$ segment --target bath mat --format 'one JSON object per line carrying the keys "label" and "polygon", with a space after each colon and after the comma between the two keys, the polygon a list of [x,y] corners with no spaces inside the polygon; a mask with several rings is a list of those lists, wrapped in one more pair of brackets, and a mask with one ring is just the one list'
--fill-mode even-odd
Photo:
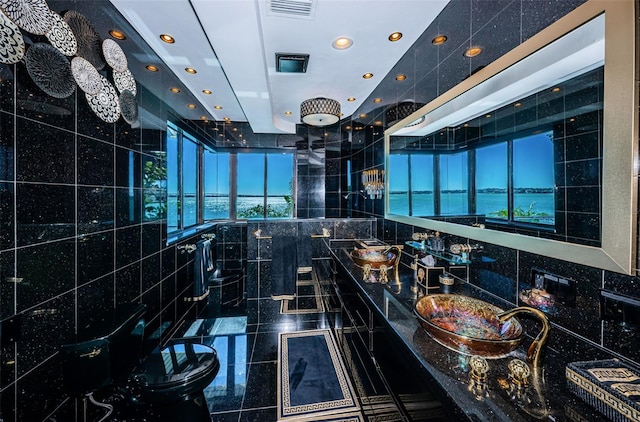
{"label": "bath mat", "polygon": [[[278,387],[278,395],[277,408],[279,421],[300,420],[335,420],[349,420],[349,413],[357,414],[360,408],[340,355],[329,330],[323,329],[279,334]],[[339,419],[344,416],[348,419]]]}

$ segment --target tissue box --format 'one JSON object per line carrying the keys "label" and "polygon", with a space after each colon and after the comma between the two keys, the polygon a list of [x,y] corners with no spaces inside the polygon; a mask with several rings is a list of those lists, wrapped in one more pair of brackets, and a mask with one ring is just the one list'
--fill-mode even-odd
{"label": "tissue box", "polygon": [[640,371],[627,365],[616,359],[607,360],[575,362],[567,364],[566,371],[567,385],[570,391],[605,415],[611,420],[617,422],[640,421]]}

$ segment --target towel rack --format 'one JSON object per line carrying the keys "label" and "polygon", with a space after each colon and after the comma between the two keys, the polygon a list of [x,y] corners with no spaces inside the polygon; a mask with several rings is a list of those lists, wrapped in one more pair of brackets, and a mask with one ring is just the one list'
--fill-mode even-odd
{"label": "towel rack", "polygon": [[181,251],[183,254],[186,250],[187,253],[191,253],[195,251],[197,247],[195,244],[184,244],[186,245],[181,245],[176,248]]}
{"label": "towel rack", "polygon": [[206,239],[215,239],[216,237],[215,233],[206,233],[201,235],[201,238]]}
{"label": "towel rack", "polygon": [[203,300],[208,297],[210,291],[211,290],[207,289],[206,290],[202,295],[194,297],[184,297],[184,301],[187,302],[197,302]]}

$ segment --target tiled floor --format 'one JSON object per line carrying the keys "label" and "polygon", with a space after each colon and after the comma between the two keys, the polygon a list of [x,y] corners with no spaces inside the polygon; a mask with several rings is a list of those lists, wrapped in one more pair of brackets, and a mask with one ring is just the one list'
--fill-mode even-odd
{"label": "tiled floor", "polygon": [[213,383],[204,390],[213,421],[225,422],[230,421],[275,421],[277,413],[277,384],[278,333],[327,328],[328,325],[321,301],[315,300],[318,292],[312,284],[299,290],[298,302],[299,310],[293,300],[283,307],[281,302],[270,299],[261,299],[251,300],[239,307],[222,311],[222,315],[209,315],[206,308],[197,321],[185,325],[184,330],[179,331],[175,338],[190,338],[215,347],[221,362],[221,368]]}

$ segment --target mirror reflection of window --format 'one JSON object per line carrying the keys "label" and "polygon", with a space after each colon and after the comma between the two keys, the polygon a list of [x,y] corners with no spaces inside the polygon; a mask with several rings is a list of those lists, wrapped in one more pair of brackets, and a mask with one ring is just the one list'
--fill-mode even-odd
{"label": "mirror reflection of window", "polygon": [[433,155],[420,155],[414,154],[410,156],[411,173],[411,201],[412,209],[411,215],[420,216],[429,216],[434,215],[434,162]]}
{"label": "mirror reflection of window", "polygon": [[402,215],[409,215],[409,166],[408,155],[404,154],[394,154],[389,156],[389,166],[392,171],[387,173],[391,176],[388,178],[389,189],[389,212]]}
{"label": "mirror reflection of window", "polygon": [[513,140],[513,174],[514,196],[513,221],[521,222],[551,225],[555,224],[554,173],[553,133],[551,131]]}
{"label": "mirror reflection of window", "polygon": [[440,211],[439,215],[465,215],[469,213],[468,198],[468,152],[462,152],[455,154],[440,155],[439,160],[439,176],[440,186],[439,190],[440,196]]}
{"label": "mirror reflection of window", "polygon": [[508,207],[508,167],[507,146],[506,142],[496,144],[476,149],[476,172],[475,176],[476,190],[476,213],[487,217],[504,220],[508,220],[509,216]]}

